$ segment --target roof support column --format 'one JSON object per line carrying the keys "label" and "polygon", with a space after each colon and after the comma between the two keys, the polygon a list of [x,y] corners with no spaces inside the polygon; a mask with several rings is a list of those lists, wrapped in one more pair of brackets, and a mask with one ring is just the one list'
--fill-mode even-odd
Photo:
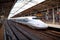
{"label": "roof support column", "polygon": [[55,17],[54,12],[54,8],[52,8],[52,10],[53,14],[52,12],[53,18],[53,24],[55,24]]}
{"label": "roof support column", "polygon": [[46,22],[49,21],[48,15],[49,13],[49,9],[47,7],[46,18]]}

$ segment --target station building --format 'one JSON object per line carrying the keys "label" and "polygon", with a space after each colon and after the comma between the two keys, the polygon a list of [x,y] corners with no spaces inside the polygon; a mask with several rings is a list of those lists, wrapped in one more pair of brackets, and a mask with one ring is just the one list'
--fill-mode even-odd
{"label": "station building", "polygon": [[[60,0],[46,0],[40,3],[38,5],[36,5],[24,11],[23,11],[20,13],[16,15],[11,18],[16,18],[16,17],[24,17],[24,16],[36,16],[39,19],[45,22],[45,23],[47,23],[47,24],[52,24],[52,25],[54,24],[55,25],[54,27],[53,26],[48,27],[47,30],[33,30],[27,26],[24,25],[21,25],[21,24],[15,22],[12,22],[10,23],[11,20],[9,21],[9,20],[7,20],[9,14],[14,5],[15,5],[15,3],[17,2],[17,0],[0,0],[0,40],[6,40],[7,37],[7,40],[9,39],[9,40],[12,40],[10,38],[14,39],[16,37],[16,39],[15,40],[19,40],[21,36],[21,38],[23,39],[23,38],[29,38],[29,40],[32,39],[32,40],[35,39],[36,40],[37,37],[37,40],[38,40],[38,37],[40,39],[41,38],[41,40],[48,40],[49,39],[49,40],[59,40],[60,39],[60,31],[59,30],[60,30]],[[21,29],[20,31],[19,29]],[[15,24],[17,24],[15,25]],[[57,26],[55,27],[55,26]],[[14,27],[12,28],[12,27]],[[17,28],[17,27],[19,27]],[[6,20],[5,19],[6,19]],[[3,37],[4,36],[4,37]],[[47,37],[48,36],[48,37]]]}

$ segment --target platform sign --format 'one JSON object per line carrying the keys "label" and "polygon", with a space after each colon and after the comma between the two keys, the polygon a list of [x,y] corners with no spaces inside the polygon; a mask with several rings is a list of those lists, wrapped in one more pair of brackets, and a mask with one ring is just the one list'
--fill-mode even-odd
{"label": "platform sign", "polygon": [[18,0],[15,4],[10,12],[9,16],[8,17],[8,18],[12,17],[17,14],[22,12],[23,11],[28,9],[46,0]]}

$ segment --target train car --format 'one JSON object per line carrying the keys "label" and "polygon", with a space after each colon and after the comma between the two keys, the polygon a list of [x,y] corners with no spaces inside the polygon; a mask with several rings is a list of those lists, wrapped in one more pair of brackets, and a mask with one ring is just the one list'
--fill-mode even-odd
{"label": "train car", "polygon": [[32,28],[35,29],[44,29],[48,28],[48,25],[39,19],[38,19],[35,17],[22,17],[24,18],[20,17],[22,18],[18,17],[20,18],[14,18],[16,19],[12,18],[14,22],[15,21],[19,23],[21,23],[27,25]]}

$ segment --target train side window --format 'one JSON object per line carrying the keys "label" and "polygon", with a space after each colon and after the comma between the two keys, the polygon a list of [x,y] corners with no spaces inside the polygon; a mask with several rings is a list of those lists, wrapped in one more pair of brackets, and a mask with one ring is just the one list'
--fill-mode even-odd
{"label": "train side window", "polygon": [[23,19],[23,22],[28,22],[28,21],[27,17],[26,19]]}

